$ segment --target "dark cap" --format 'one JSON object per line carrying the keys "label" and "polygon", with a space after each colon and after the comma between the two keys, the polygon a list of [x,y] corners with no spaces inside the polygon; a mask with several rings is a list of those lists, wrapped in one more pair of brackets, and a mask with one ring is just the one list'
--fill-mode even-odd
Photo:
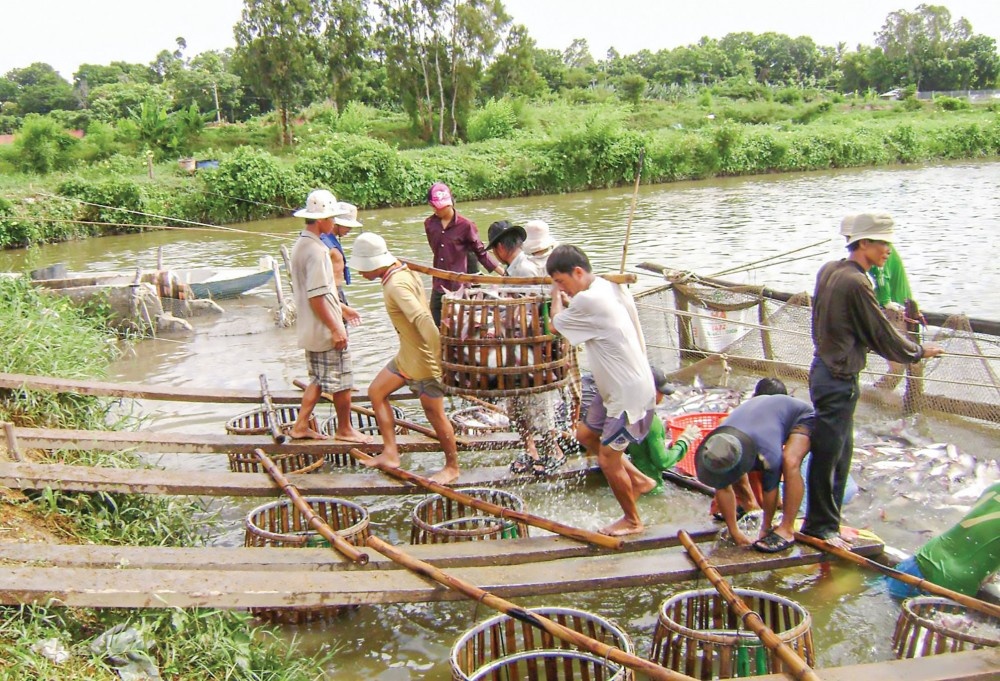
{"label": "dark cap", "polygon": [[527,237],[526,231],[521,226],[512,225],[504,219],[491,224],[488,231],[488,242],[486,246],[486,250],[493,250],[498,241],[508,234],[513,233],[518,234],[522,243]]}
{"label": "dark cap", "polygon": [[695,455],[696,473],[699,481],[715,489],[720,489],[731,485],[752,469],[757,459],[757,447],[751,438],[741,430],[728,426],[722,425],[710,432],[698,447]]}
{"label": "dark cap", "polygon": [[667,378],[665,373],[658,367],[651,364],[650,366],[656,391],[664,395],[669,395],[674,394],[675,390]]}

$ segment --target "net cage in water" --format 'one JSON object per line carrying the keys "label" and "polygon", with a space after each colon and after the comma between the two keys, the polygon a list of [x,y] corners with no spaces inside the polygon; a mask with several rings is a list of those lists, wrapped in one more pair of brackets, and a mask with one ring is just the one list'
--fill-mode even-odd
{"label": "net cage in water", "polygon": [[[226,424],[226,433],[240,435],[264,435],[270,433],[270,418],[267,410],[258,408],[231,418]],[[281,406],[274,409],[278,422],[278,427],[283,431],[289,430],[298,418],[299,406]],[[313,416],[308,425],[314,429],[318,426]]]}
{"label": "net cage in water", "polygon": [[[585,652],[539,628],[506,615],[499,615],[483,622],[463,634],[452,648],[451,657],[452,677],[457,681],[488,679],[514,679],[534,681],[551,681],[588,680],[621,681],[634,678],[630,670],[607,659]],[[634,653],[633,643],[628,635],[613,622],[588,612],[569,608],[541,607],[530,610],[565,627],[630,654]]]}
{"label": "net cage in water", "polygon": [[[304,547],[329,546],[328,542],[309,524],[308,520],[290,499],[286,498],[261,505],[249,512],[245,519],[245,547]],[[314,512],[347,542],[356,546],[363,546],[369,534],[369,515],[365,508],[351,501],[330,497],[309,496],[304,498]]]}
{"label": "net cage in water", "polygon": [[[636,294],[635,299],[650,361],[660,366],[680,366],[690,361],[719,365],[757,375],[806,381],[814,350],[811,337],[812,309],[809,293],[786,294],[761,286],[741,285],[667,270],[672,284]],[[906,365],[894,365],[872,352],[859,379],[863,398],[912,413],[930,410],[1000,423],[1000,325],[959,315],[946,316],[925,312],[929,325],[921,328],[906,313],[887,310],[886,315],[900,331],[918,342],[933,342],[945,348],[944,357]]]}
{"label": "net cage in water", "polygon": [[[661,603],[650,660],[668,668],[699,679],[731,678],[791,671],[786,669],[778,656],[765,648],[753,631],[747,628],[714,588],[679,593]],[[756,612],[767,626],[787,645],[811,667],[814,663],[814,650],[811,629],[811,616],[802,606],[789,599],[771,593],[746,589],[734,589],[751,611]]]}
{"label": "net cage in water", "polygon": [[[227,433],[241,435],[265,435],[270,433],[270,418],[266,409],[258,408],[232,418],[226,424]],[[271,457],[283,474],[311,473],[323,466],[324,459],[322,454],[310,452],[298,452],[276,454]],[[248,453],[230,452],[228,456],[230,470],[234,472],[258,473],[263,471],[258,459],[252,452]],[[282,406],[274,409],[281,430],[287,432],[298,418],[299,410],[297,406]],[[317,427],[314,417],[310,422],[310,427]]]}
{"label": "net cage in water", "polygon": [[442,381],[448,394],[476,396],[482,398],[519,396],[555,389],[567,384],[576,372],[575,354],[566,340],[552,331],[549,322],[549,300],[539,293],[528,293],[505,288],[498,292],[482,289],[465,289],[446,294],[442,301],[441,331]]}
{"label": "net cage in water", "polygon": [[965,606],[945,598],[929,596],[919,596],[904,600],[892,638],[893,649],[898,659],[925,657],[940,654],[991,647],[1000,647],[1000,619],[972,611]]}
{"label": "net cage in water", "polygon": [[[353,411],[352,419],[357,430],[365,435],[380,435],[375,417],[371,414]],[[360,465],[356,459],[346,452],[327,452],[326,461],[336,467],[356,467]],[[320,423],[319,431],[324,434],[333,437],[337,427],[337,414],[333,414]],[[401,408],[390,404],[395,420],[405,419],[405,413]],[[406,434],[409,430],[397,424],[394,430],[396,434]]]}
{"label": "net cage in water", "polygon": [[[520,538],[529,536],[528,524],[508,518],[501,518],[456,500],[436,494],[422,499],[411,512],[411,545]],[[472,498],[497,505],[507,510],[523,511],[524,504],[521,498],[505,490],[486,488],[469,488],[458,491]]]}

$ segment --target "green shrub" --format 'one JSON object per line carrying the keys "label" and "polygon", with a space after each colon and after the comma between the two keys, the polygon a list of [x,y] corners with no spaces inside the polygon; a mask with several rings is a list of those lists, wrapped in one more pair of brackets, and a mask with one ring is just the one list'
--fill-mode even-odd
{"label": "green shrub", "polygon": [[357,135],[367,135],[371,127],[371,122],[374,117],[373,110],[362,102],[356,101],[351,101],[343,109],[336,121],[336,130],[339,132]]}
{"label": "green shrub", "polygon": [[832,103],[828,101],[823,101],[809,106],[792,118],[794,122],[800,124],[808,124],[813,122],[818,118],[829,112],[832,108]]}
{"label": "green shrub", "polygon": [[397,151],[384,142],[361,136],[337,133],[315,145],[299,151],[299,157],[293,168],[306,186],[328,188],[336,194],[357,205],[370,208],[398,204],[401,197],[418,197],[420,191],[426,192],[426,187],[419,191],[413,184],[409,166],[402,161]]}
{"label": "green shrub", "polygon": [[475,111],[469,118],[467,126],[467,137],[470,142],[477,142],[489,139],[505,139],[513,137],[518,121],[511,102],[506,98],[499,100],[491,98],[483,107]]}
{"label": "green shrub", "polygon": [[107,123],[99,121],[93,121],[87,127],[85,136],[78,150],[79,157],[89,163],[110,158],[118,151],[118,145],[116,141],[116,133],[114,127]]}
{"label": "green shrub", "polygon": [[280,214],[288,207],[301,205],[308,192],[308,184],[298,177],[293,170],[265,151],[249,147],[240,147],[220,160],[218,170],[198,173],[198,179],[204,190],[202,198],[194,209],[201,220],[212,222],[232,222],[266,218]]}
{"label": "green shrub", "polygon": [[777,102],[788,105],[797,104],[803,102],[803,96],[802,91],[798,88],[790,87],[779,90],[775,93],[774,98]]}
{"label": "green shrub", "polygon": [[71,135],[53,119],[30,113],[25,119],[21,128],[15,139],[14,146],[17,162],[22,171],[31,173],[44,174],[69,167],[73,160],[73,151],[80,141]]}
{"label": "green shrub", "polygon": [[938,108],[945,111],[949,111],[966,110],[971,108],[970,104],[967,100],[963,99],[945,96],[937,97],[933,100],[934,105]]}
{"label": "green shrub", "polygon": [[[63,196],[78,199],[75,213],[80,220],[107,223],[118,223],[126,225],[155,224],[158,220],[146,216],[148,209],[145,192],[136,182],[121,178],[115,178],[99,180],[87,180],[80,178],[70,178],[58,184],[57,192]],[[142,227],[114,227],[107,229],[95,228],[95,233],[105,234],[140,231]]]}
{"label": "green shrub", "polygon": [[900,108],[907,112],[913,112],[921,110],[924,108],[923,103],[915,97],[906,97],[900,104]]}

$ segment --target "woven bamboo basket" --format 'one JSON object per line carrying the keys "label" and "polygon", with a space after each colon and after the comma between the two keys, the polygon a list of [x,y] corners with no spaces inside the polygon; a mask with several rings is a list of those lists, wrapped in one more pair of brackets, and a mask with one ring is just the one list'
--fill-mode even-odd
{"label": "woven bamboo basket", "polygon": [[[898,659],[927,657],[933,655],[991,647],[1000,647],[1000,620],[971,611],[963,605],[942,597],[920,596],[904,600],[892,639],[893,649]],[[970,624],[988,623],[995,627],[994,636],[988,637],[958,630],[954,625],[940,620],[940,615],[953,616]]]}
{"label": "woven bamboo basket", "polygon": [[[446,543],[528,537],[528,524],[491,515],[455,500],[435,494],[422,499],[412,511],[411,544],[425,544]],[[463,494],[512,510],[521,511],[525,505],[521,499],[508,491],[488,488],[471,488],[460,490]]]}
{"label": "woven bamboo basket", "polygon": [[544,296],[508,290],[502,292],[503,298],[479,289],[463,291],[445,294],[442,302],[441,343],[443,383],[448,394],[473,396],[483,398],[519,396],[559,388],[570,381],[575,365],[575,356],[566,340],[549,331],[549,302]]}
{"label": "woven bamboo basket", "polygon": [[[317,470],[325,464],[324,454],[316,452],[294,452],[276,454],[269,456],[283,474],[297,474],[310,473]],[[229,452],[228,456],[230,470],[239,473],[258,473],[264,471],[254,453]]]}
{"label": "woven bamboo basket", "polygon": [[[226,424],[226,433],[240,435],[263,435],[271,433],[268,412],[262,408],[258,408],[239,415],[229,420]],[[298,406],[283,406],[274,408],[279,424],[279,428],[284,431],[290,429],[298,417],[299,410]],[[316,429],[317,425],[314,416],[309,423],[311,428]]]}
{"label": "woven bamboo basket", "polygon": [[[374,435],[379,435],[377,423],[374,416],[353,411],[353,419],[356,429],[365,434]],[[326,456],[326,461],[335,467],[356,467],[360,465],[356,459],[347,453],[335,452],[328,452]],[[321,423],[319,429],[322,433],[332,437],[336,430],[338,417],[334,414]],[[397,420],[405,418],[405,412],[395,405],[391,405],[394,416]],[[397,424],[395,428],[396,434],[406,434],[409,430]]]}
{"label": "woven bamboo basket", "polygon": [[[630,680],[634,678],[630,670],[606,659],[584,652],[540,629],[506,615],[499,615],[483,622],[465,633],[452,648],[451,663],[453,679],[460,681],[475,679],[513,679],[533,681],[567,681],[573,679],[615,681]],[[630,654],[634,652],[632,641],[624,631],[612,622],[587,612],[568,608],[541,607],[530,610],[566,627]]]}
{"label": "woven bamboo basket", "polygon": [[[678,593],[661,604],[650,659],[663,666],[699,679],[733,678],[739,676],[788,672],[778,656],[766,649],[752,631],[741,626],[741,620],[713,588]],[[777,595],[749,589],[734,589],[748,607],[759,614],[764,623],[787,645],[810,665],[814,665],[814,650],[811,632],[811,616],[803,607],[793,601]]]}

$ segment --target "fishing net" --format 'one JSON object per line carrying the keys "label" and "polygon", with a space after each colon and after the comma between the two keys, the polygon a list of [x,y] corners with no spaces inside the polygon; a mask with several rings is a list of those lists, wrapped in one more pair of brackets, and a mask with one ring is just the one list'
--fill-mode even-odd
{"label": "fishing net", "polygon": [[[676,367],[675,378],[682,380],[698,375],[711,375],[714,370],[724,382],[735,369],[756,376],[771,376],[806,382],[813,354],[810,297],[807,293],[784,294],[759,286],[735,285],[667,270],[663,273],[671,283],[636,295],[636,302],[651,361],[663,367]],[[975,329],[969,319],[962,315],[927,315],[934,324],[911,334],[921,342],[931,341],[944,347],[945,356],[911,365],[895,365],[872,353],[860,378],[863,398],[911,412],[937,411],[1000,424],[1000,337],[983,328]],[[886,313],[901,327],[905,326],[903,313]]]}

